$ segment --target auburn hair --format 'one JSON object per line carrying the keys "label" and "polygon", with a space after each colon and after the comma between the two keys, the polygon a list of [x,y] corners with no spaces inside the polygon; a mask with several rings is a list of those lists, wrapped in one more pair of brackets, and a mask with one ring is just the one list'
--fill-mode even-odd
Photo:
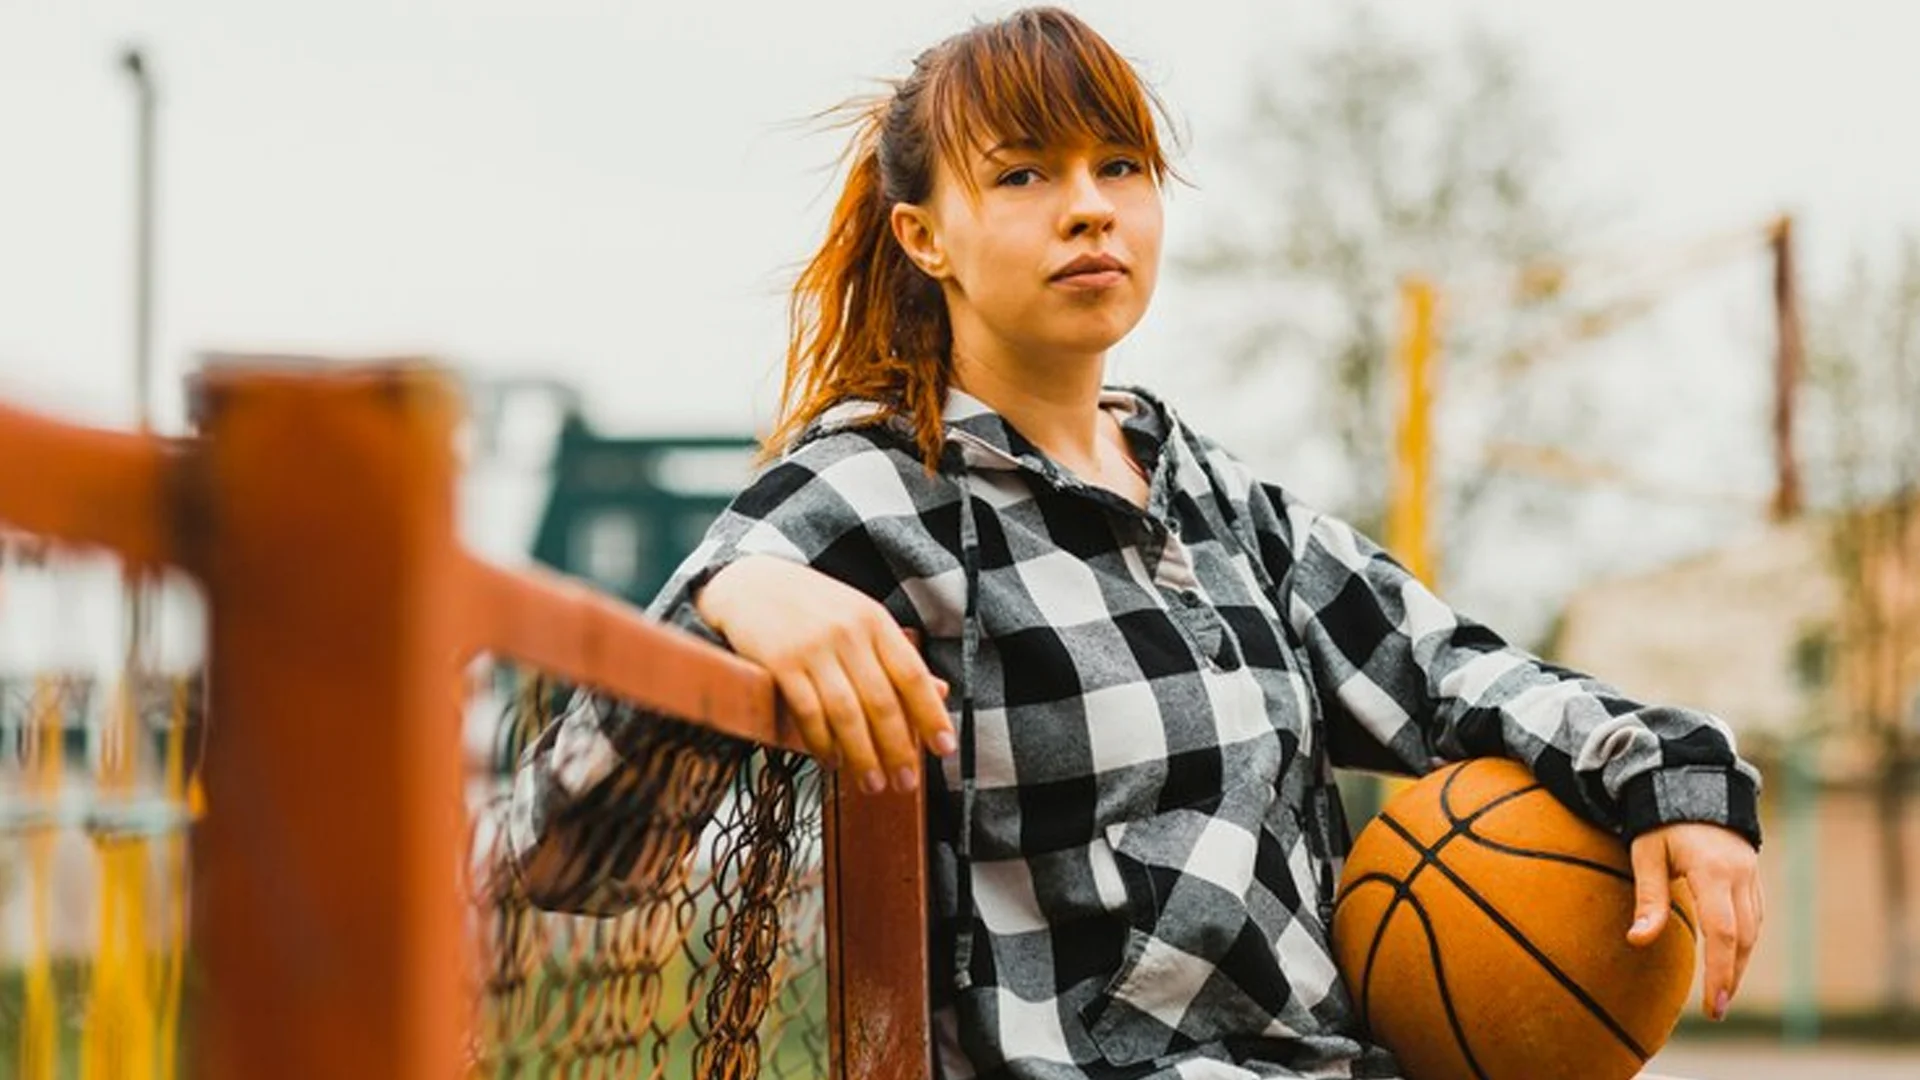
{"label": "auburn hair", "polygon": [[789,296],[789,336],[779,422],[762,447],[762,458],[778,455],[822,413],[841,401],[865,398],[883,406],[872,422],[906,418],[929,472],[937,468],[943,440],[942,409],[951,373],[951,326],[940,285],[909,259],[892,234],[889,216],[895,203],[924,203],[929,197],[939,160],[974,191],[969,155],[1005,139],[1049,146],[1082,140],[1122,145],[1138,152],[1158,184],[1172,172],[1156,130],[1155,114],[1165,117],[1165,108],[1124,57],[1080,19],[1058,8],[1037,6],[956,34],[919,54],[906,78],[889,82],[890,91],[828,110],[855,130],[845,153],[847,179],[831,214],[825,240],[799,274]]}

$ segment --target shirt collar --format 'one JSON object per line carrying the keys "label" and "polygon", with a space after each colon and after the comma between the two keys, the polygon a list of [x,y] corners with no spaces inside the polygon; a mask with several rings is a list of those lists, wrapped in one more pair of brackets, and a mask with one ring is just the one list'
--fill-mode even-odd
{"label": "shirt collar", "polygon": [[[969,466],[1007,470],[1023,468],[1049,475],[1059,472],[1058,467],[1036,446],[984,401],[956,387],[949,387],[942,417],[950,437],[962,444]],[[1116,414],[1133,453],[1151,476],[1174,422],[1163,403],[1148,392],[1134,387],[1119,386],[1102,388],[1098,405]]]}

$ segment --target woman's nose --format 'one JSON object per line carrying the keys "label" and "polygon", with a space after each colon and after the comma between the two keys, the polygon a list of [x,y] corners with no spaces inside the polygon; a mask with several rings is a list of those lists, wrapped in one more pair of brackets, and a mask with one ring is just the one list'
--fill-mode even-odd
{"label": "woman's nose", "polygon": [[1112,226],[1115,212],[1114,204],[1100,185],[1091,167],[1077,167],[1069,171],[1065,187],[1066,203],[1063,217],[1064,233],[1070,237],[1089,231],[1105,231]]}

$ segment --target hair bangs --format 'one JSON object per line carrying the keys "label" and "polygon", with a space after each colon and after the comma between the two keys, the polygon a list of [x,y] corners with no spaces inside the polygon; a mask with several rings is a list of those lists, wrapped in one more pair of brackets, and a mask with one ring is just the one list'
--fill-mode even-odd
{"label": "hair bangs", "polygon": [[1158,135],[1154,114],[1166,112],[1129,63],[1110,44],[1070,15],[1055,9],[1038,9],[963,34],[952,42],[953,54],[929,90],[930,122],[940,155],[970,189],[975,183],[969,166],[971,155],[1004,142],[1051,146],[1081,142],[1112,143],[1137,150],[1158,183],[1171,172]]}

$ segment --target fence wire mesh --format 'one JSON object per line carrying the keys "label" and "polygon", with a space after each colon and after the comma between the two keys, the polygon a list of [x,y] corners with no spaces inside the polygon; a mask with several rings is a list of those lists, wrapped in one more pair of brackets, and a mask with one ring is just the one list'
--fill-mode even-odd
{"label": "fence wire mesh", "polygon": [[[759,750],[668,719],[637,724],[626,752],[655,811],[618,825],[634,860],[632,904],[610,918],[557,914],[534,908],[508,866],[502,832],[515,764],[572,694],[534,672],[480,661],[467,700],[464,741],[471,834],[462,887],[470,917],[469,1075],[487,1078],[798,1078],[825,1076],[828,1063],[820,782],[809,761],[797,755]],[[204,742],[218,738],[220,724],[271,719],[210,717],[198,650],[204,635],[191,588],[162,589],[146,618],[166,633],[134,635],[125,584],[112,560],[19,555],[0,545],[0,1075],[30,1080],[165,1080],[192,1075],[189,1039],[195,993],[219,992],[196,977],[189,931],[191,825],[201,814],[247,812],[206,800],[195,778]]]}
{"label": "fence wire mesh", "polygon": [[626,779],[654,811],[624,824],[620,847],[632,857],[630,908],[608,919],[549,913],[534,909],[509,867],[503,834],[514,765],[572,695],[533,673],[504,667],[491,671],[493,708],[483,705],[470,715],[469,746],[484,747],[472,792],[474,833],[469,896],[474,911],[481,982],[470,1052],[476,1074],[489,1077],[798,1078],[826,1075],[827,1053],[820,784],[816,770],[800,755],[751,748],[693,727],[653,716],[633,725],[622,751],[637,774]]}

